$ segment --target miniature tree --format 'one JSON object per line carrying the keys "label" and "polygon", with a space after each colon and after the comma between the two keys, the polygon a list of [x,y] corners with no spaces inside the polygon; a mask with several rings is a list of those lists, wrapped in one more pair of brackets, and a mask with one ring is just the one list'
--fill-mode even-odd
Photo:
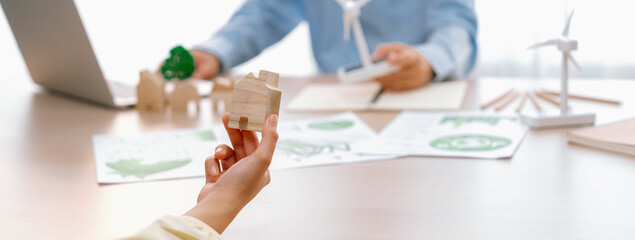
{"label": "miniature tree", "polygon": [[176,78],[180,80],[184,80],[188,78],[193,74],[194,70],[194,60],[191,54],[186,49],[181,46],[177,46],[170,50],[170,57],[166,59],[162,67],[161,66],[161,71],[166,80],[170,80]]}

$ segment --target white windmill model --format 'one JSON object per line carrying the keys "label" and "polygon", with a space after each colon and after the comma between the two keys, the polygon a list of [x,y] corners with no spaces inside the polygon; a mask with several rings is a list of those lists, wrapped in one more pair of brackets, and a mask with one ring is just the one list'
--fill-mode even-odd
{"label": "white windmill model", "polygon": [[359,18],[361,12],[361,8],[371,0],[334,0],[339,3],[343,10],[344,38],[345,41],[349,41],[350,37],[351,27],[354,35],[356,44],[361,61],[361,65],[357,65],[338,69],[338,76],[342,82],[351,83],[370,80],[375,77],[381,76],[398,71],[398,67],[391,66],[385,61],[373,62],[371,58],[367,44]]}
{"label": "white windmill model", "polygon": [[568,106],[568,59],[579,69],[581,69],[572,56],[570,52],[577,49],[577,41],[568,38],[570,24],[574,11],[572,11],[568,18],[563,32],[560,38],[550,40],[530,46],[528,49],[533,49],[544,46],[555,45],[559,50],[563,52],[562,61],[561,89],[560,96],[560,115],[550,116],[546,116],[542,115],[536,116],[523,115],[522,117],[525,122],[532,127],[539,128],[574,126],[590,125],[594,124],[595,118],[595,114],[590,113],[584,114],[574,114],[569,111]]}

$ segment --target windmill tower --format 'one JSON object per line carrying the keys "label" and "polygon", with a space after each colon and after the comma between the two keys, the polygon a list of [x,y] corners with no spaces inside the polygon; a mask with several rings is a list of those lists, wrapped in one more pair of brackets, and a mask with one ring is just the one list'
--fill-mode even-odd
{"label": "windmill tower", "polygon": [[535,49],[541,47],[555,45],[562,53],[562,66],[561,81],[560,104],[560,115],[556,116],[535,116],[523,115],[522,118],[527,124],[535,128],[565,127],[570,126],[574,126],[593,125],[595,120],[595,114],[572,114],[568,108],[568,66],[569,60],[580,70],[579,66],[571,54],[571,51],[577,50],[578,45],[578,41],[569,38],[569,30],[574,11],[572,11],[568,17],[561,37],[536,44],[529,47],[528,49]]}

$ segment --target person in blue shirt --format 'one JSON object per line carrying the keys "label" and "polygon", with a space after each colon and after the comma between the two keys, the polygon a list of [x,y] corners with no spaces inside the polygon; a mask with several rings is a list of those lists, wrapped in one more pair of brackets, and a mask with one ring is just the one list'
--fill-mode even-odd
{"label": "person in blue shirt", "polygon": [[[470,72],[475,64],[477,53],[477,23],[473,0],[374,0],[361,7],[360,21],[370,49],[374,59],[386,59],[389,64],[399,66],[401,71],[375,79],[387,90],[404,90],[422,86],[429,82],[464,76]],[[282,39],[302,21],[307,21],[310,31],[312,47],[316,62],[321,73],[335,73],[339,67],[359,63],[360,59],[354,41],[343,41],[343,10],[335,0],[247,0],[226,24],[207,41],[195,46],[192,51],[196,67],[193,78],[209,79],[220,73],[246,61],[254,57],[271,45]]]}

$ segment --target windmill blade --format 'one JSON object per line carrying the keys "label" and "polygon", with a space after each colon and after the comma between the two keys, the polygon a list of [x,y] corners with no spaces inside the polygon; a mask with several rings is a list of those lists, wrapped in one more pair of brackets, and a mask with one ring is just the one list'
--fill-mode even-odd
{"label": "windmill blade", "polygon": [[343,29],[344,33],[343,31],[344,39],[345,41],[349,41],[350,37],[351,28],[351,24],[350,17],[345,13],[343,17],[343,25],[344,23]]}
{"label": "windmill blade", "polygon": [[568,37],[569,33],[570,24],[574,13],[575,11],[575,9],[573,9],[569,16],[564,29],[562,35],[563,36],[566,38]]}
{"label": "windmill blade", "polygon": [[579,71],[582,71],[581,67],[579,65],[569,52],[565,52],[567,53],[563,53],[566,55],[567,59],[569,59],[573,64]]}
{"label": "windmill blade", "polygon": [[544,42],[535,44],[527,48],[528,49],[533,49],[538,48],[543,46],[556,45],[557,41],[557,39],[553,39]]}
{"label": "windmill blade", "polygon": [[358,7],[360,8],[365,5],[372,0],[360,0],[356,1],[357,8]]}

